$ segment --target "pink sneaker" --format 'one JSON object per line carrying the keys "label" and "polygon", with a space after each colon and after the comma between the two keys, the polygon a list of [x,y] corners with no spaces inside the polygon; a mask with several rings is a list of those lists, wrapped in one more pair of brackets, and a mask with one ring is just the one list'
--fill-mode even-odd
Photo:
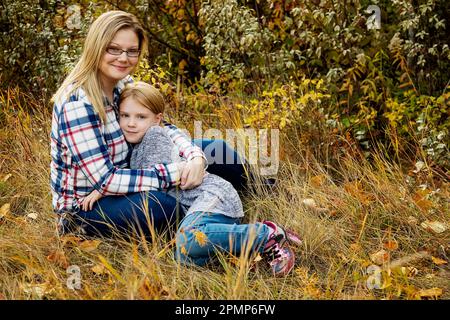
{"label": "pink sneaker", "polygon": [[277,234],[281,234],[284,237],[283,244],[285,240],[287,240],[292,244],[294,244],[300,246],[302,243],[302,241],[298,235],[292,231],[283,228],[271,221],[265,221],[262,223],[268,226],[274,230],[274,234],[279,235]]}
{"label": "pink sneaker", "polygon": [[263,255],[269,259],[269,263],[275,276],[279,275],[284,276],[290,273],[294,267],[295,261],[295,253],[287,246],[283,246],[286,242],[286,235],[285,231],[274,223],[270,221],[266,221],[262,222],[272,229],[263,251]]}

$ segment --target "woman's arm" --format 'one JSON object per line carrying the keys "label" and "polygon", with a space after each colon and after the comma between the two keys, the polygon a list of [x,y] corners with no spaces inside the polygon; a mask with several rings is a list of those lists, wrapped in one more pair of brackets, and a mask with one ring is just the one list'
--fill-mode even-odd
{"label": "woman's arm", "polygon": [[177,164],[159,164],[150,169],[123,169],[117,168],[112,162],[108,150],[108,146],[101,131],[102,126],[99,118],[91,105],[81,101],[72,101],[64,104],[59,116],[60,132],[62,138],[72,155],[74,165],[78,166],[83,173],[94,187],[97,190],[103,195],[113,195],[144,191],[155,189],[160,190],[176,185],[180,179],[180,174]]}
{"label": "woman's arm", "polygon": [[179,150],[181,156],[188,161],[184,169],[181,174],[180,188],[185,190],[194,188],[201,184],[207,167],[207,160],[204,153],[201,148],[197,146],[178,128],[170,123],[164,122],[164,126],[167,133]]}

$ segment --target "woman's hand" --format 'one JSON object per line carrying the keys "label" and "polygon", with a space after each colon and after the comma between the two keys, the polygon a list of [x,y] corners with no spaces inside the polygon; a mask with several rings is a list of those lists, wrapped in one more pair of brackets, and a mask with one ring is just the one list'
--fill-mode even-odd
{"label": "woman's hand", "polygon": [[195,188],[201,184],[205,175],[205,170],[206,160],[201,157],[195,157],[186,163],[184,168],[181,173],[181,177],[180,188],[184,190]]}
{"label": "woman's hand", "polygon": [[94,190],[87,196],[82,200],[82,204],[81,204],[83,212],[84,211],[89,211],[93,209],[93,206],[95,203],[97,201],[102,197],[101,193],[96,190]]}

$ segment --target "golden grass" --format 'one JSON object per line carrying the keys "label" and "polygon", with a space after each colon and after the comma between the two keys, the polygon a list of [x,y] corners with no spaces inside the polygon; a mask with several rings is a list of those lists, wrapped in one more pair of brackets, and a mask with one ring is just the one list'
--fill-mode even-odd
{"label": "golden grass", "polygon": [[[370,162],[363,159],[351,148],[328,163],[321,163],[309,146],[301,143],[298,136],[282,132],[280,141],[283,157],[277,186],[272,191],[258,187],[244,199],[248,221],[270,219],[278,222],[300,234],[303,240],[301,247],[294,249],[297,255],[296,268],[292,274],[284,278],[274,278],[261,261],[255,270],[250,270],[248,259],[223,255],[219,257],[220,266],[208,268],[179,266],[173,258],[173,244],[167,235],[158,235],[152,243],[139,239],[132,241],[103,239],[99,242],[68,237],[60,238],[56,232],[55,216],[52,212],[49,184],[49,150],[48,141],[52,108],[15,89],[0,92],[0,206],[3,210],[0,219],[0,298],[13,299],[370,299],[391,299],[450,298],[449,230],[437,234],[420,226],[425,220],[449,223],[449,183],[435,181],[431,172],[423,176],[407,174],[397,165],[377,154]],[[386,251],[385,264],[381,266],[381,289],[370,290],[366,284],[368,267],[373,264],[370,256],[382,249]],[[80,268],[82,281],[80,290],[70,290],[66,284],[69,276],[65,270],[73,264]],[[218,114],[223,126],[236,126],[236,116],[222,110]],[[419,185],[427,183],[426,191],[421,191]],[[433,294],[423,290],[436,288]]]}

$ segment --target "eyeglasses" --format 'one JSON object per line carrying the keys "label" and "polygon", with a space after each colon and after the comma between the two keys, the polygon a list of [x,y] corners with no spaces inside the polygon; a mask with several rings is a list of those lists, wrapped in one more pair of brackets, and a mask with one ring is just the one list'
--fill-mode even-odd
{"label": "eyeglasses", "polygon": [[140,50],[138,49],[123,50],[119,48],[112,47],[108,47],[106,50],[109,54],[113,55],[118,56],[122,55],[123,52],[126,52],[127,56],[130,57],[138,57],[140,53]]}

